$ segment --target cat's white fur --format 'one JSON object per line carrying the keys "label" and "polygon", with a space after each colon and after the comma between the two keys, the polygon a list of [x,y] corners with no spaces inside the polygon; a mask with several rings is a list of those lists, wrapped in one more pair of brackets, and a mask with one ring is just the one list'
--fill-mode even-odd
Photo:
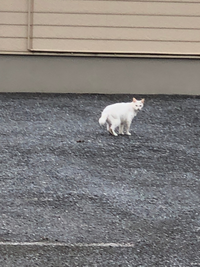
{"label": "cat's white fur", "polygon": [[138,111],[142,109],[144,103],[144,99],[140,100],[135,100],[137,99],[133,98],[133,101],[129,103],[118,103],[110,105],[107,106],[103,111],[99,120],[99,124],[102,125],[107,124],[107,129],[112,135],[116,136],[118,135],[115,131],[116,128],[119,127],[119,134],[123,135],[125,130],[127,135],[131,135],[130,131],[129,133],[131,123],[133,118],[137,115]]}

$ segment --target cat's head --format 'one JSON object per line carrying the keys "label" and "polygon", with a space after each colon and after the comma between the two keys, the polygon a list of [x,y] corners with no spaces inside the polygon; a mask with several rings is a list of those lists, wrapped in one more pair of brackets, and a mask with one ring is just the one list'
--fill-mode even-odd
{"label": "cat's head", "polygon": [[138,100],[134,98],[133,99],[134,109],[137,111],[141,110],[143,107],[145,99],[139,100]]}

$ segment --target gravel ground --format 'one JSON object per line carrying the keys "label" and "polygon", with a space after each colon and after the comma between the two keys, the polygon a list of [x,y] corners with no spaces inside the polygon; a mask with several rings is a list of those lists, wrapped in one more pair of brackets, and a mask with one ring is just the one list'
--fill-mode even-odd
{"label": "gravel ground", "polygon": [[0,94],[0,164],[1,168],[0,179],[0,211],[0,267],[35,266],[123,266],[200,266],[200,141],[199,115],[200,111],[200,97],[178,96],[134,96],[138,98],[145,97],[146,101],[143,110],[134,118],[131,128],[132,136],[121,136],[115,137],[108,134],[105,127],[100,127],[98,122],[101,112],[106,105],[117,102],[129,102],[133,96],[127,95],[26,94]]}

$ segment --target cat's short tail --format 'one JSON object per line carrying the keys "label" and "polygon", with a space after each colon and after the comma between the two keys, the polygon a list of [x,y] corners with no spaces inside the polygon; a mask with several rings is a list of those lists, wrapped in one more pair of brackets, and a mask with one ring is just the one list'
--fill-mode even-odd
{"label": "cat's short tail", "polygon": [[102,113],[102,115],[99,120],[99,124],[102,125],[104,125],[106,122],[108,115],[109,114]]}

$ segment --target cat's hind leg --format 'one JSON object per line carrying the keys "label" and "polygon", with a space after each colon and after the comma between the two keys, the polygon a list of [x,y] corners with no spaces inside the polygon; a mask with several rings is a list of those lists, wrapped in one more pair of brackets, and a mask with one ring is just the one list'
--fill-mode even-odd
{"label": "cat's hind leg", "polygon": [[120,124],[120,120],[118,119],[112,119],[111,121],[111,125],[109,131],[112,135],[117,136],[119,135],[115,132],[115,130]]}
{"label": "cat's hind leg", "polygon": [[117,136],[119,135],[115,132],[115,131],[113,127],[111,126],[109,131],[112,135]]}
{"label": "cat's hind leg", "polygon": [[110,115],[109,115],[106,122],[107,122],[107,129],[109,132],[111,134],[115,136],[119,135],[115,132],[116,127],[118,127],[120,123],[119,119],[114,117]]}
{"label": "cat's hind leg", "polygon": [[110,134],[115,135],[115,134],[112,129],[111,126],[112,128],[112,122],[113,121],[109,120],[107,122],[107,130]]}

